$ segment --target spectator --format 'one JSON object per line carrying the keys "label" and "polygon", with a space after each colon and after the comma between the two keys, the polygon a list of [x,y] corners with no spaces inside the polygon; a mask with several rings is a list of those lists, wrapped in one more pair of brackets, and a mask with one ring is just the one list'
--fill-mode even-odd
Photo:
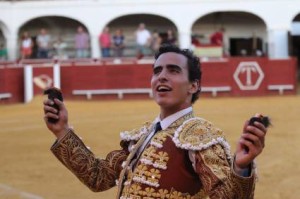
{"label": "spectator", "polygon": [[166,39],[164,43],[171,44],[171,45],[175,45],[176,41],[176,38],[173,31],[170,29],[168,30],[167,31],[167,35]]}
{"label": "spectator", "polygon": [[69,57],[66,54],[65,50],[67,46],[68,45],[64,42],[63,41],[61,37],[58,38],[58,39],[53,45],[55,52],[54,58],[57,59],[66,59]]}
{"label": "spectator", "polygon": [[7,50],[4,45],[5,44],[0,44],[0,61],[8,60],[7,59],[8,55]]}
{"label": "spectator", "polygon": [[157,51],[158,51],[159,48],[162,42],[162,40],[157,30],[154,30],[151,38],[151,42],[150,47],[153,53],[153,54]]}
{"label": "spectator", "polygon": [[99,38],[100,48],[101,46],[102,57],[110,57],[110,52],[111,40],[111,36],[109,32],[109,27],[105,27],[102,33],[100,34]]}
{"label": "spectator", "polygon": [[201,44],[199,40],[196,35],[192,35],[191,40],[192,45],[195,47],[197,47],[201,46]]}
{"label": "spectator", "polygon": [[145,24],[144,23],[140,23],[138,28],[135,34],[136,35],[137,53],[137,58],[141,58],[145,55],[147,54],[148,47],[150,43],[151,38],[151,34],[150,33],[146,28]]}
{"label": "spectator", "polygon": [[124,45],[124,40],[125,38],[123,34],[121,29],[117,29],[115,32],[115,34],[113,36],[113,40],[114,56],[117,57],[122,57],[123,55],[123,51],[125,46]]}
{"label": "spectator", "polygon": [[223,46],[223,38],[225,30],[226,29],[222,28],[220,30],[212,34],[210,38],[210,43],[213,45]]}
{"label": "spectator", "polygon": [[37,36],[33,36],[31,37],[32,39],[32,44],[33,42],[32,49],[32,53],[30,58],[34,59],[37,58],[38,47],[37,40]]}
{"label": "spectator", "polygon": [[76,56],[78,58],[87,58],[88,56],[89,43],[90,39],[89,36],[83,28],[84,27],[80,26],[77,28],[77,32],[75,36],[75,40]]}
{"label": "spectator", "polygon": [[21,41],[21,59],[26,59],[31,58],[32,52],[33,42],[31,38],[28,33],[28,32],[25,31],[22,36]]}
{"label": "spectator", "polygon": [[48,56],[50,45],[50,37],[47,33],[47,30],[43,28],[40,30],[40,34],[37,37],[37,46],[38,44],[37,58],[48,58]]}

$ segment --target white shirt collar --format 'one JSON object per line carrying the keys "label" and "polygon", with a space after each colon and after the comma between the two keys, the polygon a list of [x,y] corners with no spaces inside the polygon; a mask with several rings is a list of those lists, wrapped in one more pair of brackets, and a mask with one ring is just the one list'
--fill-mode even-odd
{"label": "white shirt collar", "polygon": [[169,116],[162,120],[158,117],[155,119],[155,123],[158,122],[160,122],[162,129],[163,130],[164,130],[169,127],[172,123],[181,117],[193,111],[192,107],[187,107],[189,108],[184,109],[173,114]]}

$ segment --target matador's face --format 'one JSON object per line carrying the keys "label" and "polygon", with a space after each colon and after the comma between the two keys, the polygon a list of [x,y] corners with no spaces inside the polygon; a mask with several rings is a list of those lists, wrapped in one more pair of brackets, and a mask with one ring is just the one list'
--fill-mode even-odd
{"label": "matador's face", "polygon": [[191,100],[192,94],[198,91],[194,84],[189,81],[188,75],[188,71],[187,58],[183,55],[177,53],[171,52],[166,52],[168,53],[161,54],[155,62],[153,68],[153,72],[151,81],[151,85],[153,94],[155,100],[162,110],[169,112],[171,114],[190,106],[191,106]]}

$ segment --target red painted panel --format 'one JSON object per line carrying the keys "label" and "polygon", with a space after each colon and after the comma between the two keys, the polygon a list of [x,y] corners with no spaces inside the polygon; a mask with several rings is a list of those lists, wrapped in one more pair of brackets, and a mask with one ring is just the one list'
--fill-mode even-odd
{"label": "red painted panel", "polygon": [[227,80],[230,80],[232,77],[232,69],[230,66],[228,61],[223,61],[225,62],[204,62],[201,64],[202,74],[202,86],[230,86],[231,82]]}
{"label": "red painted panel", "polygon": [[271,60],[267,63],[268,79],[268,84],[295,84],[297,80],[297,60],[295,59],[291,59],[289,60]]}
{"label": "red painted panel", "polygon": [[0,100],[0,103],[7,102],[15,102],[13,103],[19,102],[23,102],[24,98],[24,84],[23,69],[22,67],[18,68],[14,67],[15,68],[8,68],[4,67],[6,68],[0,68],[0,77],[1,75],[0,82],[0,93],[5,92],[11,93],[12,94],[12,98]]}

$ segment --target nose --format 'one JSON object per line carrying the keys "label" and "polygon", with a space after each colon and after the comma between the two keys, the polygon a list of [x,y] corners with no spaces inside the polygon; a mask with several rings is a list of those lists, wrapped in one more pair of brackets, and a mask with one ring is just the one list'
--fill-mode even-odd
{"label": "nose", "polygon": [[158,80],[161,82],[167,81],[167,72],[164,68],[160,73],[158,77]]}

